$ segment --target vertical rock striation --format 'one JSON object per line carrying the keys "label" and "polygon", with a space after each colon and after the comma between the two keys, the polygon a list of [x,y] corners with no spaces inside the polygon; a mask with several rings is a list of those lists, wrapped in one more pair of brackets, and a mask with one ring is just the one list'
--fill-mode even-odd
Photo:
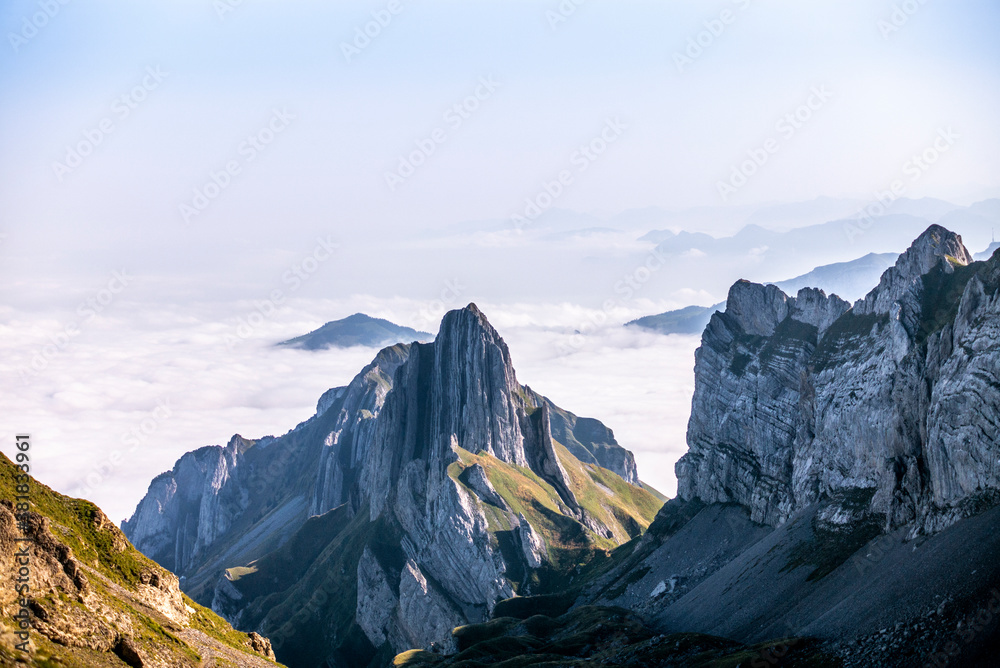
{"label": "vertical rock striation", "polygon": [[[454,626],[487,620],[496,602],[531,587],[533,571],[551,568],[552,554],[578,559],[616,545],[649,524],[659,503],[639,485],[634,458],[599,421],[573,415],[518,382],[506,343],[474,304],[446,314],[434,342],[388,347],[346,387],[331,389],[320,398],[315,416],[281,437],[250,441],[237,437],[225,448],[204,448],[181,458],[172,471],[156,478],[133,516],[122,526],[139,548],[185,575],[185,589],[242,627],[269,635],[279,659],[313,666],[315,657],[298,655],[299,633],[319,633],[328,665],[366,665],[379,651],[447,645]],[[611,485],[630,489],[626,503],[600,491]]]}
{"label": "vertical rock striation", "polygon": [[[708,502],[734,502],[748,508],[754,521],[776,526],[794,512],[818,500],[843,498],[853,513],[883,517],[886,528],[912,523],[913,531],[938,531],[962,516],[983,497],[994,495],[1000,487],[1000,452],[997,416],[1000,404],[1000,326],[997,289],[1000,258],[975,264],[958,235],[934,224],[884,274],[878,286],[852,307],[838,297],[807,288],[790,298],[775,288],[740,281],[729,292],[726,311],[713,316],[696,354],[696,387],[688,432],[689,452],[676,464],[680,497]],[[869,499],[858,510],[856,499]]]}

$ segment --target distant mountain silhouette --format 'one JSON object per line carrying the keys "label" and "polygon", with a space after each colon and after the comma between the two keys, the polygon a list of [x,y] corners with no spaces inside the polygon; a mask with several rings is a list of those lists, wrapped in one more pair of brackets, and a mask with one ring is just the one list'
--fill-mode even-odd
{"label": "distant mountain silhouette", "polygon": [[432,334],[397,325],[385,319],[373,318],[361,312],[340,320],[332,321],[313,331],[301,336],[282,342],[276,345],[311,350],[322,350],[334,347],[343,347],[360,346],[379,347],[396,343],[418,341],[425,342],[434,339]]}

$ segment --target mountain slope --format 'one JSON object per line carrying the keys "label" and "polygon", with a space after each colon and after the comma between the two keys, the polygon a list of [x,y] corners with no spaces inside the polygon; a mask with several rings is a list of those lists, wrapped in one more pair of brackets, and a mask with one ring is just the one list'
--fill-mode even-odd
{"label": "mountain slope", "polygon": [[146,553],[177,569],[190,595],[211,605],[239,627],[270,633],[279,657],[293,666],[354,666],[410,648],[449,643],[453,627],[486,620],[497,601],[519,593],[559,588],[574,568],[640,534],[661,506],[661,499],[640,485],[632,455],[617,444],[611,431],[598,421],[572,415],[517,381],[507,346],[475,305],[446,314],[435,342],[387,348],[346,387],[330,390],[320,400],[316,415],[282,437],[251,441],[235,436],[228,446],[205,448],[183,456],[172,471],[157,478],[124,529]]}
{"label": "mountain slope", "polygon": [[[68,498],[33,480],[27,484],[33,509],[25,515],[14,514],[15,486],[23,484],[18,467],[0,453],[0,566],[4,573],[15,573],[15,555],[23,546],[30,546],[27,566],[31,616],[30,651],[26,654],[15,646],[25,639],[16,637],[9,625],[20,607],[14,586],[0,587],[0,664],[13,665],[16,659],[40,666],[200,666],[204,665],[275,666],[268,640],[234,631],[224,620],[180,594],[177,577],[139,553],[97,507],[84,500]],[[21,556],[16,563],[25,566]]]}
{"label": "mountain slope", "polygon": [[1000,595],[1000,421],[1000,255],[974,264],[958,236],[937,225],[929,227],[882,277],[877,287],[852,306],[808,288],[790,298],[775,287],[739,282],[731,289],[725,312],[713,315],[696,356],[696,386],[688,434],[689,452],[677,463],[678,497],[666,504],[643,538],[625,545],[584,586],[581,603],[624,606],[641,615],[660,633],[699,632],[752,643],[783,636],[815,636],[847,666],[984,665],[990,665],[1000,644]]}
{"label": "mountain slope", "polygon": [[320,350],[336,347],[362,346],[377,347],[403,342],[418,341],[427,341],[433,338],[431,334],[395,324],[385,319],[373,318],[362,313],[358,313],[339,320],[328,322],[317,329],[304,335],[282,342],[276,345],[307,350]]}

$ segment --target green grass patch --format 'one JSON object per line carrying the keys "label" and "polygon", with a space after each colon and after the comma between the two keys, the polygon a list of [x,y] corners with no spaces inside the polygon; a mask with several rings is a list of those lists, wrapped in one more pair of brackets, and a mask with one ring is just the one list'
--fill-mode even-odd
{"label": "green grass patch", "polygon": [[[136,550],[96,505],[86,500],[70,498],[56,492],[32,478],[30,485],[31,510],[50,519],[52,534],[72,549],[75,557],[100,571],[104,575],[119,584],[132,587],[138,584],[141,573],[151,568],[161,570],[159,566]],[[7,457],[0,452],[0,498],[15,499],[16,477],[21,473]]]}

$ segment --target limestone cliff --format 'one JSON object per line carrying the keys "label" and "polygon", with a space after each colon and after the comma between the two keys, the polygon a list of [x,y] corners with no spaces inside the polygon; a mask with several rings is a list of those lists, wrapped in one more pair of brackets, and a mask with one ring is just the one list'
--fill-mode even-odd
{"label": "limestone cliff", "polygon": [[410,648],[448,645],[453,627],[487,619],[497,601],[522,593],[540,591],[571,568],[639,534],[654,516],[660,502],[639,485],[633,457],[600,421],[575,416],[518,382],[507,345],[475,304],[446,314],[434,342],[387,348],[347,386],[324,393],[315,416],[282,437],[251,441],[237,437],[224,448],[205,448],[183,456],[172,471],[157,478],[124,529],[146,553],[177,569],[185,589],[241,627],[271,636],[277,656],[291,665],[366,665],[373,657]]}
{"label": "limestone cliff", "polygon": [[776,526],[807,505],[823,499],[866,499],[862,504],[845,502],[837,522],[874,513],[888,529],[907,524],[916,532],[934,532],[952,523],[1000,488],[1000,458],[997,416],[1000,405],[1000,298],[997,293],[1000,258],[974,264],[960,237],[935,224],[919,237],[867,296],[851,307],[837,297],[806,289],[793,298],[772,287],[740,282],[731,289],[725,312],[714,315],[696,355],[696,387],[688,433],[690,451],[676,464],[680,497],[712,503],[734,502],[748,508],[753,520]]}

